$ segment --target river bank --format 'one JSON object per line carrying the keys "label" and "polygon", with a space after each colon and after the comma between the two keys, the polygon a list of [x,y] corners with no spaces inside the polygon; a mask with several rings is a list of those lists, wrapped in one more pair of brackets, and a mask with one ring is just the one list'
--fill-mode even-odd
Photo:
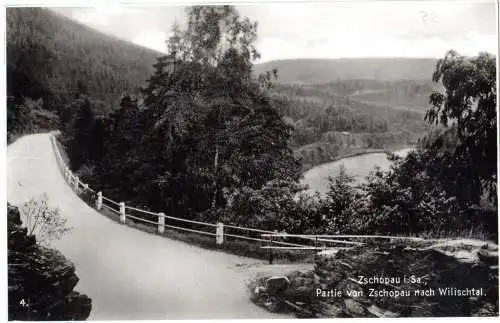
{"label": "river bank", "polygon": [[384,170],[389,169],[391,163],[387,158],[386,153],[391,152],[403,157],[415,148],[406,146],[398,148],[394,147],[391,149],[366,149],[352,153],[336,159],[330,162],[321,164],[309,169],[303,173],[303,178],[300,183],[308,185],[311,193],[317,191],[324,195],[328,190],[328,177],[335,177],[340,171],[340,166],[343,165],[349,175],[353,177],[357,181],[362,181],[377,166]]}
{"label": "river bank", "polygon": [[332,159],[317,165],[304,165],[302,169],[303,175],[313,168],[317,167],[334,162],[344,159],[363,155],[377,153],[387,153],[401,150],[411,148],[405,145],[398,145],[400,146],[395,146],[388,148],[363,148],[355,149],[355,151],[347,152],[333,158]]}

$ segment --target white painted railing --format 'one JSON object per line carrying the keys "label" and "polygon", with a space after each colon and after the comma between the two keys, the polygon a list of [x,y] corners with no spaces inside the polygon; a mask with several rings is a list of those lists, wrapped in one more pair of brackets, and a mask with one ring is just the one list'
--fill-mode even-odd
{"label": "white painted railing", "polygon": [[[89,187],[89,185],[81,182],[78,176],[74,175],[64,161],[58,147],[56,138],[52,134],[50,138],[55,154],[57,163],[67,183],[75,192],[79,193],[85,191],[89,191],[95,194],[95,208],[99,211],[106,209],[118,215],[121,223],[125,224],[128,218],[157,226],[157,232],[161,234],[165,233],[165,228],[169,228],[189,232],[210,236],[214,236],[217,244],[222,246],[225,237],[255,241],[267,243],[269,248],[273,244],[296,248],[301,247],[305,248],[309,246],[295,243],[280,241],[274,238],[260,237],[259,238],[246,235],[244,233],[265,234],[276,234],[276,231],[263,230],[232,225],[226,225],[220,222],[216,223],[210,223],[180,218],[166,215],[162,212],[156,213],[127,205],[123,202],[118,202],[104,196],[101,191],[97,191]],[[165,218],[183,223],[188,223],[214,229],[216,231],[206,231],[183,227],[179,225],[165,224]],[[148,220],[131,214],[126,211],[132,211],[157,217],[157,221]],[[231,229],[236,231],[245,232],[241,234],[226,233],[225,229]]]}

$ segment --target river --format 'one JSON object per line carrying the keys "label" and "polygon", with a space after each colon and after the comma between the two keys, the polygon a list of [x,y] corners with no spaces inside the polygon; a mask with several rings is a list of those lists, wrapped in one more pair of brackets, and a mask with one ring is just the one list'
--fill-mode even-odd
{"label": "river", "polygon": [[[332,162],[319,165],[305,172],[301,183],[309,185],[309,192],[319,191],[322,195],[328,191],[328,176],[334,177],[339,174],[340,165],[344,165],[348,175],[353,176],[356,181],[362,181],[377,165],[383,170],[388,170],[391,163],[387,158],[386,153],[371,153],[343,158]],[[400,150],[394,151],[395,155],[404,157],[414,148],[406,148]]]}

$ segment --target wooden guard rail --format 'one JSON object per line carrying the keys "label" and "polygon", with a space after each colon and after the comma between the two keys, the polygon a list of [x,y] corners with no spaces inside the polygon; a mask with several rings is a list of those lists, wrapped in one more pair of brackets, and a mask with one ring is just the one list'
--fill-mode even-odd
{"label": "wooden guard rail", "polygon": [[[78,176],[74,175],[64,161],[57,145],[55,136],[51,134],[50,138],[55,154],[58,166],[69,186],[78,194],[86,191],[91,192],[95,200],[95,207],[99,212],[104,208],[118,215],[121,223],[126,224],[128,218],[157,226],[157,233],[164,234],[166,228],[206,235],[214,237],[217,245],[222,245],[226,237],[258,242],[267,244],[260,247],[269,250],[269,262],[273,263],[273,249],[302,250],[311,250],[318,251],[332,249],[345,249],[345,247],[335,246],[339,244],[343,245],[358,246],[365,243],[345,240],[351,238],[368,238],[424,240],[419,238],[407,237],[383,236],[341,235],[306,235],[290,234],[226,224],[221,222],[215,223],[210,223],[169,216],[162,212],[157,213],[126,205],[125,202],[118,202],[104,196],[101,191],[97,191],[89,187],[89,185],[81,182]],[[166,219],[205,227],[215,231],[206,231],[185,227],[178,225],[166,224]],[[131,212],[143,214],[156,219],[154,221],[130,214]],[[303,241],[303,243],[281,241],[290,238]],[[242,232],[241,234],[227,233],[227,229]]]}
{"label": "wooden guard rail", "polygon": [[[228,225],[221,222],[215,223],[210,223],[169,216],[162,212],[157,213],[127,205],[123,202],[115,201],[103,195],[101,191],[97,191],[89,187],[89,185],[82,182],[69,168],[64,161],[58,147],[55,136],[51,134],[50,138],[55,154],[58,166],[69,186],[78,194],[85,191],[91,192],[95,198],[95,208],[99,211],[106,209],[118,215],[121,223],[126,224],[128,218],[157,226],[157,232],[161,234],[165,233],[165,228],[169,228],[189,232],[211,236],[215,236],[216,244],[222,245],[226,237],[258,242],[268,244],[263,248],[270,249],[270,259],[272,262],[272,251],[270,247],[273,245],[278,245],[282,248],[287,248],[291,249],[300,248],[307,248],[307,245],[281,241],[275,238],[268,238],[260,236],[257,237],[249,235],[276,234],[276,231],[264,230],[233,225]],[[178,225],[166,224],[166,219],[194,225],[203,226],[207,228],[215,229],[215,231],[207,231],[188,228]],[[133,212],[156,217],[155,221],[147,219],[131,214]],[[240,234],[224,232],[228,230],[240,232]]]}

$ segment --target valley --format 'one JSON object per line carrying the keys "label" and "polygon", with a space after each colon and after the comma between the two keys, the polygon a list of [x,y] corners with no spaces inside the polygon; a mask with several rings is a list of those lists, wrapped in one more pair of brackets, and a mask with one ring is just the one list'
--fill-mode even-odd
{"label": "valley", "polygon": [[[459,53],[453,46],[466,44],[444,38],[463,17],[431,34],[405,26],[415,13],[415,9],[376,16],[364,5],[338,16],[342,8],[311,7],[295,13],[302,18],[293,24],[276,22],[287,14],[281,9],[271,15],[263,8],[244,9],[233,5],[196,5],[176,8],[98,9],[9,7],[6,15],[8,276],[9,320],[65,320],[187,319],[319,317],[489,316],[498,313],[498,245],[498,241],[496,56],[484,51]],[[390,299],[395,292],[364,300],[367,290],[351,277],[396,277],[415,277],[435,290],[460,280],[456,288],[484,288],[484,298],[456,300],[425,298]],[[85,18],[90,14],[109,15],[103,24]],[[403,278],[401,288],[424,290],[408,281]],[[472,238],[475,248],[457,245]],[[426,46],[429,40],[442,42],[443,46]]]}

